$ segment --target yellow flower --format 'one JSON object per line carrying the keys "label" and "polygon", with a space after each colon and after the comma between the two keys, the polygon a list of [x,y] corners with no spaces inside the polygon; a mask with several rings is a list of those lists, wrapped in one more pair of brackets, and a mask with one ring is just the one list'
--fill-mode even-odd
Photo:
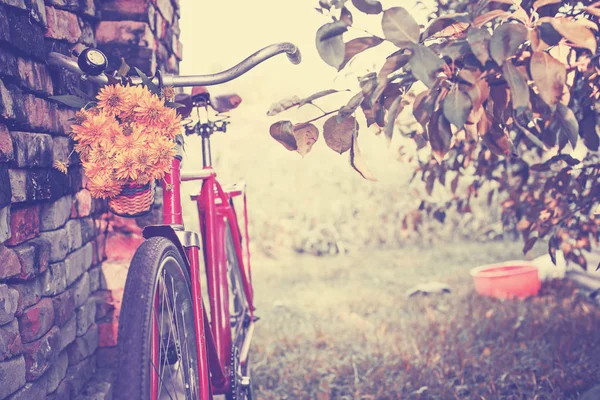
{"label": "yellow flower", "polygon": [[87,119],[80,125],[74,125],[72,128],[74,139],[78,141],[81,144],[90,144],[105,136],[112,136],[118,131],[119,127],[118,123],[113,116],[110,116],[103,112],[101,112],[95,115],[92,113],[89,114]]}
{"label": "yellow flower", "polygon": [[176,143],[163,136],[156,135],[149,141],[148,146],[149,152],[152,156],[153,163],[165,162],[170,164],[171,160],[176,154]]}
{"label": "yellow flower", "polygon": [[[115,148],[119,151],[131,152],[137,148],[146,148],[147,144],[146,134],[142,125],[136,124],[129,125],[125,125],[123,128],[123,134],[116,137]],[[129,133],[128,135],[125,133]]]}
{"label": "yellow flower", "polygon": [[163,92],[163,96],[168,100],[172,102],[175,96],[175,91],[174,87],[173,87],[167,86],[169,87],[164,87]]}
{"label": "yellow flower", "polygon": [[87,189],[91,192],[92,197],[97,198],[111,198],[117,196],[121,192],[122,188],[122,184],[116,180],[109,179],[101,175],[90,178],[88,177],[87,185]]}
{"label": "yellow flower", "polygon": [[119,115],[125,112],[129,109],[131,101],[131,97],[127,88],[118,84],[116,85],[107,85],[102,88],[97,96],[98,102],[97,107],[104,110],[107,113],[113,115]]}
{"label": "yellow flower", "polygon": [[142,96],[133,111],[137,122],[148,126],[155,127],[162,126],[166,118],[164,102],[155,95],[148,96]]}
{"label": "yellow flower", "polygon": [[117,179],[128,180],[136,180],[138,176],[138,166],[134,157],[135,156],[130,152],[120,154],[115,161],[114,165],[115,169],[115,175]]}
{"label": "yellow flower", "polygon": [[182,133],[181,116],[177,113],[175,109],[167,108],[164,113],[165,114],[164,127],[162,131],[165,136],[172,140],[179,134]]}
{"label": "yellow flower", "polygon": [[60,161],[56,160],[53,164],[53,167],[62,173],[66,175],[67,173],[67,167],[68,169],[67,163]]}

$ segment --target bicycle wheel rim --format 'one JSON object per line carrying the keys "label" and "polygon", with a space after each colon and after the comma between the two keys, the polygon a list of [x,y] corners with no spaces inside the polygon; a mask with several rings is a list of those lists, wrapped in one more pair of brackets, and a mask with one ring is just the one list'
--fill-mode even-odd
{"label": "bicycle wheel rim", "polygon": [[178,262],[173,256],[167,256],[162,261],[156,279],[154,291],[154,305],[151,316],[152,324],[150,343],[152,348],[150,353],[151,399],[161,400],[198,399],[200,392],[198,378],[196,345],[194,341],[195,335],[190,335],[186,332],[194,332],[194,324],[189,283],[184,275]]}

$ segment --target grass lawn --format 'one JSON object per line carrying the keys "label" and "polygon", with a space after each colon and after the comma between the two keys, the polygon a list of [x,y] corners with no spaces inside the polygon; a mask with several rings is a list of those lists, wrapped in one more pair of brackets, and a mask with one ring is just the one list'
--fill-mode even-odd
{"label": "grass lawn", "polygon": [[[575,399],[600,380],[600,308],[593,304],[568,281],[556,281],[545,283],[539,296],[528,300],[499,300],[480,297],[474,293],[468,269],[482,264],[522,258],[520,243],[495,242],[486,244],[456,243],[432,247],[360,252],[333,258],[297,256],[273,260],[256,258],[252,264],[259,320],[255,334],[252,356],[254,388],[259,399]],[[432,280],[444,282],[452,286],[452,294],[408,299],[404,290],[418,283]]]}

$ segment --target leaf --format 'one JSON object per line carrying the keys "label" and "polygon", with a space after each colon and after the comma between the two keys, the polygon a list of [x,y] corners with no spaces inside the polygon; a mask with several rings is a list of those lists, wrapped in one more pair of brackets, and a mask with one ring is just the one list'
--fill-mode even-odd
{"label": "leaf", "polygon": [[122,77],[126,77],[130,70],[130,67],[126,62],[124,58],[121,58],[121,64],[118,70],[117,69],[117,74]]}
{"label": "leaf", "polygon": [[502,69],[504,78],[507,82],[511,92],[511,98],[513,109],[519,113],[530,106],[530,97],[529,88],[526,80],[518,69],[514,66],[512,62],[507,62]]}
{"label": "leaf", "polygon": [[164,105],[171,108],[178,109],[176,108],[186,107],[185,105],[180,103],[175,102],[171,102],[167,101],[163,104],[166,104]]}
{"label": "leaf", "polygon": [[429,88],[433,87],[437,79],[437,73],[442,69],[445,64],[432,50],[424,46],[417,44],[412,46],[413,53],[409,63],[410,63],[412,75],[417,79],[423,82]]}
{"label": "leaf", "polygon": [[293,126],[291,121],[279,121],[271,125],[270,130],[270,135],[277,141],[285,147],[288,151],[294,151],[298,149],[297,143],[293,133]]}
{"label": "leaf", "polygon": [[564,18],[551,18],[550,23],[555,30],[562,36],[574,45],[578,47],[589,49],[593,55],[596,53],[597,43],[594,33],[588,28],[571,20]]}
{"label": "leaf", "polygon": [[505,11],[500,9],[496,9],[498,10],[493,10],[484,14],[480,15],[474,19],[472,25],[476,28],[480,28],[487,23],[497,18],[501,17],[504,19],[511,15],[511,13]]}
{"label": "leaf", "polygon": [[418,95],[415,100],[413,106],[413,114],[416,120],[425,128],[430,119],[433,115],[435,104],[437,97],[437,91],[426,90]]}
{"label": "leaf", "polygon": [[294,138],[297,145],[297,151],[300,155],[304,156],[309,153],[312,148],[314,144],[318,139],[319,135],[319,131],[317,127],[310,123],[303,123],[299,124],[295,124],[292,129]]}
{"label": "leaf", "polygon": [[531,75],[538,88],[540,96],[546,104],[553,106],[558,103],[562,96],[564,87],[566,80],[566,66],[545,52],[536,52],[531,56],[530,69]]}
{"label": "leaf", "polygon": [[342,7],[341,13],[340,16],[340,20],[346,24],[348,26],[352,26],[353,22],[353,18],[351,13],[346,7]]}
{"label": "leaf", "polygon": [[47,98],[57,101],[67,106],[80,109],[84,107],[88,102],[88,101],[83,98],[73,95],[59,95],[55,96],[51,96]]}
{"label": "leaf", "polygon": [[443,113],[450,123],[456,126],[458,129],[462,129],[467,121],[472,109],[472,105],[471,98],[457,87],[459,86],[455,84],[446,97],[443,102]]}
{"label": "leaf", "polygon": [[515,23],[506,23],[497,28],[492,36],[490,43],[490,53],[492,58],[498,65],[502,66],[508,58],[513,57],[516,53],[518,49],[528,38],[528,33],[527,29],[524,25]]}
{"label": "leaf", "polygon": [[353,39],[345,44],[345,52],[344,59],[342,63],[338,68],[338,70],[342,70],[353,57],[362,52],[370,48],[377,46],[383,42],[383,39],[377,37],[371,36],[373,37],[365,37]]}
{"label": "leaf", "polygon": [[139,77],[141,78],[143,85],[147,87],[149,91],[158,96],[160,94],[160,90],[159,89],[146,74],[136,67],[134,67],[135,70]]}
{"label": "leaf", "polygon": [[343,119],[344,118],[347,117],[354,113],[356,110],[360,105],[364,99],[365,98],[363,93],[359,92],[352,97],[348,103],[339,110],[339,113]]}
{"label": "leaf", "polygon": [[467,33],[467,40],[475,57],[480,61],[482,65],[485,65],[490,58],[489,49],[489,44],[492,37],[490,33],[485,29],[475,28],[471,28]]}
{"label": "leaf", "polygon": [[393,136],[394,126],[395,121],[398,116],[402,111],[404,109],[403,98],[402,96],[398,96],[393,102],[388,113],[388,118],[384,128],[384,132],[387,138],[391,141]]}
{"label": "leaf", "polygon": [[301,100],[297,96],[293,96],[293,97],[282,100],[276,103],[273,103],[267,113],[267,116],[273,116],[300,104]]}
{"label": "leaf", "polygon": [[337,22],[328,23],[319,28],[316,35],[316,44],[317,50],[321,58],[329,65],[339,70],[340,65],[343,63],[345,54],[345,45],[343,41],[342,35],[348,28],[346,24],[342,21],[335,21]]}
{"label": "leaf", "polygon": [[533,247],[537,241],[538,239],[538,237],[530,237],[526,242],[523,249],[523,254],[527,254]]}
{"label": "leaf", "polygon": [[539,8],[549,5],[554,4],[558,4],[562,2],[562,0],[538,0],[533,3],[533,8],[536,12]]}
{"label": "leaf", "polygon": [[327,96],[331,94],[337,93],[340,91],[333,89],[328,89],[316,93],[310,96],[299,101],[298,106],[299,107],[301,107],[317,99]]}
{"label": "leaf", "polygon": [[350,151],[350,164],[364,179],[372,181],[377,181],[377,179],[372,172],[366,163],[358,146],[357,139],[358,134],[357,130],[353,133],[352,144]]}
{"label": "leaf", "polygon": [[439,164],[450,149],[452,134],[449,121],[445,118],[442,112],[438,111],[433,116],[427,125],[430,144],[433,152],[433,155]]}
{"label": "leaf", "polygon": [[564,134],[573,148],[576,146],[579,133],[579,124],[572,110],[568,107],[560,103],[557,106],[556,114],[555,114],[558,119],[561,128],[560,132]]}
{"label": "leaf", "polygon": [[420,27],[407,10],[402,7],[394,7],[384,11],[382,19],[382,26],[385,38],[389,40],[399,47],[403,47],[407,42],[418,43],[420,36]]}
{"label": "leaf", "polygon": [[378,14],[382,12],[382,6],[380,2],[375,0],[352,0],[352,4],[360,11],[367,14]]}
{"label": "leaf", "polygon": [[323,134],[326,144],[333,150],[341,154],[347,151],[351,148],[353,140],[353,133],[355,129],[358,129],[355,118],[351,116],[343,118],[338,122],[338,116],[332,116],[324,123],[323,130]]}
{"label": "leaf", "polygon": [[600,124],[597,124],[596,119],[597,117],[592,113],[588,113],[581,122],[580,127],[580,135],[583,139],[585,145],[589,150],[594,151],[598,151],[600,144]]}
{"label": "leaf", "polygon": [[433,36],[440,32],[444,31],[449,27],[454,25],[458,23],[462,23],[467,22],[467,14],[456,14],[452,15],[448,15],[440,17],[432,21],[423,33],[422,38],[424,40]]}
{"label": "leaf", "polygon": [[597,17],[600,17],[600,3],[596,2],[590,6],[585,8],[585,11],[588,13]]}

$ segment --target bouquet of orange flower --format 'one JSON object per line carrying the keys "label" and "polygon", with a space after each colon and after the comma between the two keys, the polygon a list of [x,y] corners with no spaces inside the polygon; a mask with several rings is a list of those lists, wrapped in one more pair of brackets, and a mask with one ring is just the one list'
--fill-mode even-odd
{"label": "bouquet of orange flower", "polygon": [[[110,77],[109,84],[101,89],[93,102],[87,102],[81,97],[69,95],[52,97],[56,100],[80,109],[73,120],[70,135],[76,142],[74,150],[79,154],[87,181],[86,187],[94,198],[108,199],[111,210],[118,214],[129,216],[137,215],[149,210],[154,200],[154,181],[162,179],[171,167],[171,162],[177,151],[177,139],[182,137],[181,116],[176,113],[177,104],[169,102],[174,96],[173,88],[158,89],[146,75],[136,68],[137,73],[142,79],[143,85],[132,85],[126,76],[129,67],[124,62],[117,75],[121,80]],[[70,156],[64,161],[55,161],[54,167],[66,174]],[[158,93],[164,96],[159,98]]]}

